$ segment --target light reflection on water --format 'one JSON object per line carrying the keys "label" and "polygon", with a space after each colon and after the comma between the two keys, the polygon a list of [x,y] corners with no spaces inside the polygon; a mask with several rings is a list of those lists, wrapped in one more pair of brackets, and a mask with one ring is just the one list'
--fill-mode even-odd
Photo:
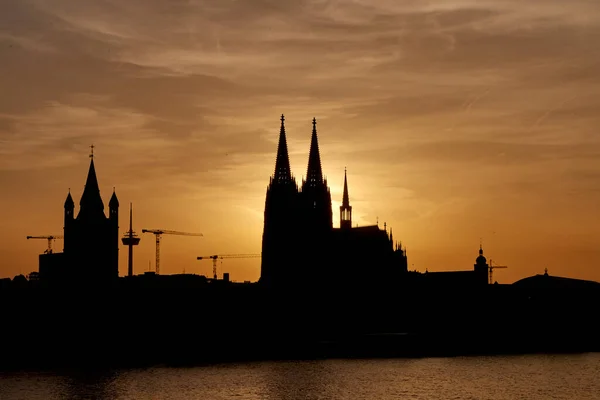
{"label": "light reflection on water", "polygon": [[41,400],[69,399],[104,400],[153,399],[170,400],[193,399],[262,399],[271,400],[302,399],[444,399],[600,399],[600,353],[576,355],[545,355],[411,359],[339,360],[229,364],[189,368],[158,368],[96,372],[76,371],[57,373],[20,373],[0,374],[0,400],[22,399]]}

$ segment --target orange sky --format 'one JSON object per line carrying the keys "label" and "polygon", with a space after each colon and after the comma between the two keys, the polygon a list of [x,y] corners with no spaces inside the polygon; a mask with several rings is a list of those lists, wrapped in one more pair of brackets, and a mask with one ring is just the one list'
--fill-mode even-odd
{"label": "orange sky", "polygon": [[[94,2],[22,0],[0,3],[0,221],[0,278],[37,270],[37,257],[47,244],[25,239],[27,235],[62,234],[63,202],[70,187],[77,204],[87,175],[89,144],[95,144],[96,170],[106,206],[114,186],[121,202],[121,232],[127,231],[127,203],[134,202],[134,229],[155,228],[204,233],[204,237],[163,236],[160,272],[211,274],[211,261],[196,262],[196,255],[260,252],[265,190],[274,168],[280,114],[285,113],[293,174],[300,179],[306,170],[312,118],[317,117],[323,168],[331,186],[336,227],[344,172],[346,166],[355,224],[387,223],[408,248],[409,268],[420,270],[471,269],[482,237],[486,256],[509,268],[495,272],[498,282],[507,283],[547,270],[552,274],[600,281],[600,45],[600,2],[587,0],[528,2],[516,0],[396,1],[388,0],[308,1],[99,0]],[[236,281],[259,279],[260,259],[223,260],[223,268]],[[135,254],[137,271],[147,270],[149,260],[154,265],[154,236],[145,233]],[[126,273],[126,248],[121,248],[120,273]]]}

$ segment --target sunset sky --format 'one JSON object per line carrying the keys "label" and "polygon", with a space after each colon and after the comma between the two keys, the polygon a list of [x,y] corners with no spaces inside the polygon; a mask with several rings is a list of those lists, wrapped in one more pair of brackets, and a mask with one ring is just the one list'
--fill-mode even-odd
{"label": "sunset sky", "polygon": [[[421,271],[472,269],[481,238],[486,256],[509,269],[497,270],[494,277],[503,284],[548,270],[550,274],[600,281],[600,3],[596,0],[459,0],[349,0],[345,1],[189,0],[10,0],[0,2],[0,189],[0,278],[37,270],[37,256],[47,246],[44,240],[26,240],[27,235],[63,234],[63,203],[70,188],[78,208],[89,165],[89,146],[94,143],[95,165],[106,209],[114,186],[120,201],[120,232],[128,230],[128,203],[134,204],[134,228],[143,238],[135,253],[135,271],[142,272],[154,265],[154,235],[141,233],[142,227],[204,233],[204,237],[162,236],[161,273],[211,273],[211,261],[196,261],[197,256],[224,253],[260,253],[266,185],[274,169],[280,114],[285,114],[292,170],[298,181],[306,173],[312,118],[316,116],[324,172],[332,189],[334,226],[338,226],[344,166],[347,170],[354,224],[386,223],[408,249],[409,268]],[[230,271],[232,281],[258,280],[261,259],[224,260],[219,273]],[[120,247],[120,275],[127,271],[127,248]]]}

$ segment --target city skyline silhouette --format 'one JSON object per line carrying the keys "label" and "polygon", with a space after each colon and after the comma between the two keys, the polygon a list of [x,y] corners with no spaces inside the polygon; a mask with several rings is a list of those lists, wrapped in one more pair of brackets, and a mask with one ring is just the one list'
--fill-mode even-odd
{"label": "city skyline silhouette", "polygon": [[[0,276],[9,277],[34,271],[46,244],[41,240],[25,240],[28,235],[62,234],[62,204],[69,188],[77,200],[82,194],[88,167],[88,146],[93,144],[101,196],[107,205],[114,186],[122,204],[134,203],[134,230],[150,227],[205,233],[205,238],[164,237],[161,272],[211,274],[211,263],[197,263],[196,255],[258,252],[261,247],[265,189],[272,172],[279,128],[277,117],[285,113],[291,167],[300,181],[308,159],[313,117],[318,120],[321,160],[331,191],[334,225],[338,227],[345,166],[351,187],[353,221],[362,226],[386,223],[409,250],[409,269],[436,271],[470,269],[482,238],[486,256],[510,268],[496,271],[495,279],[504,284],[542,273],[600,281],[600,229],[597,223],[599,154],[596,49],[596,5],[575,0],[568,9],[551,0],[534,8],[509,0],[492,3],[389,4],[385,2],[318,5],[308,2],[294,5],[210,6],[202,1],[176,7],[136,1],[114,6],[56,3],[52,8],[41,2],[0,5],[0,56],[4,62],[0,82],[5,92],[0,100],[0,185],[1,251]],[[223,267],[236,281],[259,280],[259,259],[223,260]],[[135,252],[135,271],[141,273],[154,266],[154,236],[143,234]],[[127,275],[127,249],[119,245],[119,275]],[[128,231],[127,211],[119,214],[119,236]]]}

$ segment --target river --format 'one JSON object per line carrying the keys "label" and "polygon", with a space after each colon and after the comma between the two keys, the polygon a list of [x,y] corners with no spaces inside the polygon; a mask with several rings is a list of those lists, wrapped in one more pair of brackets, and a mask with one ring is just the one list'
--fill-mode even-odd
{"label": "river", "polygon": [[371,400],[404,399],[570,399],[600,399],[600,352],[571,355],[536,355],[405,359],[370,359],[261,362],[213,365],[188,368],[157,367],[144,369],[99,371],[26,372],[0,373],[0,400],[55,400],[59,399],[116,400],[150,399],[171,400],[263,399],[268,400],[367,399]]}

